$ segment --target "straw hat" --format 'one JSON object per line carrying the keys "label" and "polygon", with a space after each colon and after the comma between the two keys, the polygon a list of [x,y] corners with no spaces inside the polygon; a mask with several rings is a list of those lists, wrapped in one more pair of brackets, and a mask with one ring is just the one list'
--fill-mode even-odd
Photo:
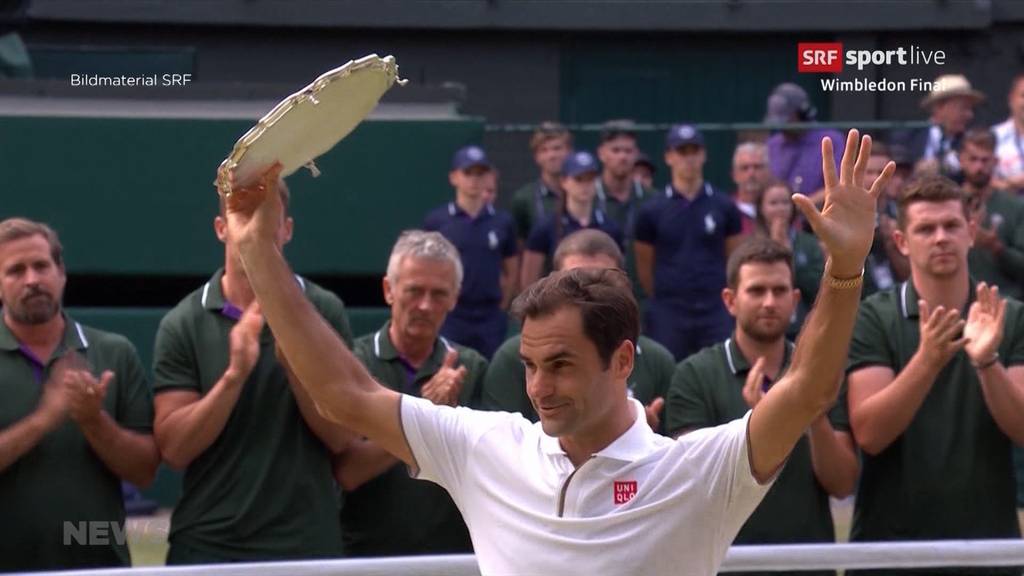
{"label": "straw hat", "polygon": [[921,101],[921,108],[928,108],[932,105],[946,99],[954,97],[964,96],[972,99],[974,104],[978,104],[985,99],[985,95],[981,92],[973,89],[969,81],[964,75],[957,74],[941,75],[935,80],[931,93]]}

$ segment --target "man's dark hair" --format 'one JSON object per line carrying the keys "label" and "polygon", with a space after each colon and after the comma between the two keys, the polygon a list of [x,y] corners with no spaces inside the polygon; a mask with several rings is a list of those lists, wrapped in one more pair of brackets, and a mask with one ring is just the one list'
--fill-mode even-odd
{"label": "man's dark hair", "polygon": [[578,255],[589,257],[605,256],[613,260],[617,268],[624,269],[624,256],[617,243],[605,232],[595,229],[584,229],[573,233],[563,239],[558,245],[553,257],[553,266],[555,270],[562,270],[564,259],[569,256]]}
{"label": "man's dark hair", "polygon": [[628,276],[623,271],[614,269],[578,268],[553,273],[531,285],[513,301],[512,313],[520,322],[552,315],[563,308],[574,307],[580,311],[584,334],[596,347],[604,370],[609,367],[613,353],[627,340],[635,344],[640,333],[639,310]]}
{"label": "man's dark hair", "polygon": [[992,152],[996,150],[996,139],[994,133],[987,129],[978,128],[974,128],[967,131],[963,138],[963,145],[970,144],[976,147]]}
{"label": "man's dark hair", "polygon": [[938,175],[927,175],[911,181],[905,189],[898,205],[898,225],[900,230],[906,230],[907,220],[907,209],[912,204],[920,202],[940,203],[952,200],[960,201],[965,218],[970,218],[970,214],[967,196],[956,183],[944,176]]}
{"label": "man's dark hair", "polygon": [[599,139],[601,145],[607,142],[623,136],[636,140],[636,125],[634,121],[626,119],[618,119],[605,122],[602,126]]}
{"label": "man's dark hair", "polygon": [[791,276],[794,272],[793,255],[791,250],[785,246],[772,239],[758,236],[751,236],[737,247],[729,257],[726,268],[727,274],[727,284],[729,288],[734,290],[738,288],[740,277],[740,270],[745,264],[754,263],[773,264],[779,262],[784,262],[790,270]]}

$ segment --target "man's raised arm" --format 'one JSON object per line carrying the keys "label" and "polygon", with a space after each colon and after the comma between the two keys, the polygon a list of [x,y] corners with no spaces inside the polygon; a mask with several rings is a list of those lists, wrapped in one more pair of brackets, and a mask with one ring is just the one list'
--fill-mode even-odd
{"label": "man's raised arm", "polygon": [[280,169],[279,165],[267,171],[257,183],[251,186],[233,188],[225,197],[228,225],[239,242],[240,255],[248,278],[265,317],[294,372],[322,414],[328,419],[372,440],[390,453],[409,464],[414,464],[413,456],[402,431],[400,415],[400,395],[378,384],[304,296],[281,252],[275,246],[274,235],[284,210],[276,188]]}
{"label": "man's raised arm", "polygon": [[827,137],[822,140],[823,169],[826,189],[823,208],[820,214],[810,199],[800,194],[793,196],[795,201],[828,251],[829,259],[814,308],[801,331],[790,367],[786,374],[755,407],[749,421],[750,455],[752,470],[758,479],[767,479],[781,466],[798,440],[815,419],[833,405],[837,397],[841,373],[845,366],[860,297],[863,266],[874,236],[876,201],[896,167],[890,162],[868,191],[863,181],[871,146],[870,136],[860,139],[856,130],[850,130],[837,178],[831,140]]}

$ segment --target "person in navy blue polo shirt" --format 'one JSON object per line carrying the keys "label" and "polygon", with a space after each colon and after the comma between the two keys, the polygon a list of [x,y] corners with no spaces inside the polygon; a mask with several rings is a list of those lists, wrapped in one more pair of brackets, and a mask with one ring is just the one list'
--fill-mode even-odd
{"label": "person in navy blue polo shirt", "polygon": [[642,205],[637,217],[634,244],[639,282],[650,299],[646,310],[645,333],[669,349],[679,362],[699,350],[729,336],[734,322],[723,306],[720,295],[726,284],[726,263],[728,256],[741,240],[741,215],[730,197],[713,189],[703,176],[706,153],[702,134],[690,125],[677,125],[670,130],[666,139],[665,161],[671,171],[671,181],[660,198]]}
{"label": "person in navy blue polo shirt", "polygon": [[610,235],[622,247],[623,235],[621,228],[595,203],[600,166],[592,154],[580,151],[569,155],[563,165],[560,183],[564,192],[562,204],[555,214],[549,215],[536,224],[527,238],[519,284],[525,287],[536,281],[550,269],[550,263],[555,250],[561,239],[578,230],[589,228],[599,229]]}
{"label": "person in navy blue polo shirt", "polygon": [[457,343],[474,349],[489,359],[505,338],[507,330],[507,317],[504,311],[515,293],[518,268],[518,247],[514,222],[510,214],[496,208],[487,201],[486,190],[489,176],[495,169],[482,148],[472,145],[459,149],[454,155],[449,180],[455,191],[455,199],[429,213],[424,222],[424,229],[439,232],[457,247],[463,264],[464,278],[456,307],[446,318],[440,334]]}

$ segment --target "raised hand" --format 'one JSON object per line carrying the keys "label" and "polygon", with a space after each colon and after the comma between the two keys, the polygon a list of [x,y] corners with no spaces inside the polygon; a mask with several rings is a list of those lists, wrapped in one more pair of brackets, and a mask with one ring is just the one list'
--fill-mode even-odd
{"label": "raised hand", "polygon": [[876,180],[867,189],[864,177],[871,150],[871,136],[860,137],[856,129],[849,131],[846,145],[837,178],[832,141],[826,136],[822,141],[823,171],[826,191],[822,211],[818,211],[811,199],[801,194],[794,194],[793,200],[810,223],[816,235],[825,245],[831,260],[830,273],[837,278],[851,278],[860,274],[874,237],[878,197],[886,187],[895,169],[895,163],[890,161]]}
{"label": "raised hand", "polygon": [[752,409],[758,404],[765,394],[764,384],[765,374],[764,369],[766,362],[765,357],[759,357],[755,362],[748,372],[742,392],[743,397],[748,406]]}
{"label": "raised hand", "polygon": [[253,302],[245,311],[242,316],[232,329],[229,335],[229,364],[226,374],[232,382],[240,384],[246,380],[259,359],[260,349],[259,337],[264,324],[264,320],[257,302]]}
{"label": "raised hand", "polygon": [[943,366],[958,352],[963,349],[967,341],[965,337],[957,338],[966,325],[961,318],[958,309],[947,310],[941,305],[932,311],[926,300],[918,300],[920,341],[918,351],[927,356],[929,363],[939,367]]}
{"label": "raised hand", "polygon": [[235,183],[233,172],[228,176],[230,190],[224,194],[224,203],[229,235],[240,244],[248,244],[261,240],[274,241],[285,211],[277,188],[282,167],[279,162],[265,169],[255,182]]}
{"label": "raised hand", "polygon": [[1005,299],[999,297],[997,286],[989,286],[983,282],[977,286],[975,302],[971,304],[968,314],[968,318],[964,328],[964,337],[966,341],[965,350],[973,363],[978,364],[984,364],[989,362],[996,356],[1003,337],[1006,303]]}
{"label": "raised hand", "polygon": [[435,374],[421,389],[421,395],[435,404],[440,405],[456,406],[460,395],[467,370],[465,366],[455,367],[458,357],[458,351],[449,349],[441,367]]}

